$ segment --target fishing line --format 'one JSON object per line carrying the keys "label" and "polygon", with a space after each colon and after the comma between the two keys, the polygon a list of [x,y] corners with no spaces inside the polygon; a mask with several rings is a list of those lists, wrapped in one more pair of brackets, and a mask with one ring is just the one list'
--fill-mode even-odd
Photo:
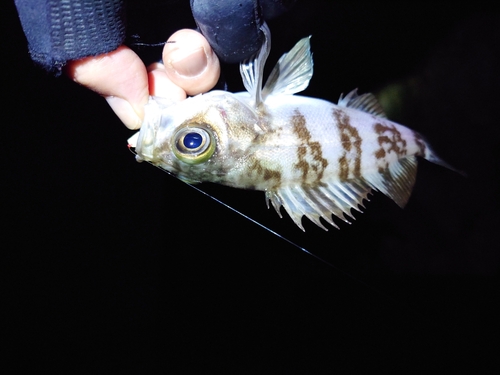
{"label": "fishing line", "polygon": [[426,316],[423,312],[415,310],[414,308],[397,300],[391,296],[359,279],[355,277],[351,274],[343,270],[317,255],[311,252],[285,237],[279,233],[266,226],[222,201],[197,187],[179,179],[174,175],[167,171],[158,167],[156,167],[183,182],[190,187],[217,202],[232,211],[247,219],[253,223],[273,234],[298,249],[339,272],[348,278],[360,284],[379,295],[384,297],[401,307],[407,309],[413,313],[417,314],[420,318],[424,318]]}
{"label": "fishing line", "polygon": [[[399,302],[390,296],[366,283],[347,272],[339,268],[326,260],[302,247],[296,243],[290,240],[279,233],[266,226],[247,215],[238,210],[206,192],[195,186],[180,180],[190,187],[224,206],[234,212],[245,218],[264,229],[285,241],[300,250],[316,259],[341,273],[351,279],[361,284],[371,290],[399,304]],[[177,178],[177,176],[170,174],[167,170],[165,172]],[[160,168],[162,171],[164,170]]]}
{"label": "fishing line", "polygon": [[134,42],[129,44],[129,45],[134,47],[136,46],[157,47],[163,46],[167,43],[166,42],[154,43],[149,43],[138,42]]}
{"label": "fishing line", "polygon": [[[243,217],[293,246],[298,249],[339,272],[350,279],[362,285],[372,291],[388,299],[402,307],[403,307],[402,303],[389,295],[378,289],[355,277],[351,274],[336,266],[326,260],[302,247],[279,233],[266,226],[254,219],[206,192],[194,185],[188,183],[180,179],[172,173],[155,165],[148,161],[146,162],[157,168],[187,185],[191,188],[220,204],[237,214]],[[421,312],[415,310],[409,306],[404,306],[409,310],[420,315],[421,317],[425,315]],[[132,148],[129,144],[128,148],[134,155],[138,155]]]}

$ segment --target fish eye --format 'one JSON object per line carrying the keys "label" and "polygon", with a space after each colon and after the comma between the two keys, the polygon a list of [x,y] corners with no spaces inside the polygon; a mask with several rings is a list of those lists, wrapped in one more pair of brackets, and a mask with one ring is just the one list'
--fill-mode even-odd
{"label": "fish eye", "polygon": [[174,143],[172,149],[177,158],[188,164],[198,164],[207,161],[213,154],[215,150],[215,142],[209,131],[201,128],[189,127],[185,127],[178,131],[173,138]]}
{"label": "fish eye", "polygon": [[203,138],[198,132],[191,132],[184,135],[183,140],[183,145],[188,149],[195,149],[199,148],[202,144],[204,139]]}

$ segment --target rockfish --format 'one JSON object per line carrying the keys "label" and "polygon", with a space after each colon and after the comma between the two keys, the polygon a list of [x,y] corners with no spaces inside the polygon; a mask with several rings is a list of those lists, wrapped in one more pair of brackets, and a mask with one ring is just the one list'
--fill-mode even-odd
{"label": "rockfish", "polygon": [[263,68],[270,51],[270,32],[265,24],[262,29],[266,38],[260,51],[252,58],[241,63],[240,70],[246,92],[236,93],[213,91],[190,98],[178,103],[166,105],[158,98],[151,97],[140,132],[129,139],[129,145],[135,148],[137,161],[147,161],[171,173],[188,183],[212,182],[238,188],[265,191],[267,205],[272,204],[281,217],[280,206],[284,207],[297,226],[304,230],[301,220],[303,215],[327,231],[320,218],[337,228],[331,214],[347,222],[351,209],[360,210],[362,202],[373,189],[387,195],[403,208],[407,202],[414,184],[417,168],[417,156],[447,167],[449,166],[435,155],[425,140],[417,132],[387,119],[380,105],[372,94],[357,95],[356,89],[334,104],[324,100],[294,95],[307,87],[313,73],[309,36],[299,41],[291,51],[282,56],[262,89]]}

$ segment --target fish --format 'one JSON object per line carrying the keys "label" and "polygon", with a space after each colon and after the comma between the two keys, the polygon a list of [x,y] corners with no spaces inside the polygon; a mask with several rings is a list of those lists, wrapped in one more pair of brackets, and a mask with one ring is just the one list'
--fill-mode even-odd
{"label": "fish", "polygon": [[332,215],[348,223],[354,218],[351,210],[362,212],[364,202],[373,191],[382,192],[402,208],[407,204],[416,179],[418,158],[453,169],[436,155],[427,142],[419,133],[388,119],[375,96],[369,93],[358,95],[357,90],[341,96],[337,104],[321,99],[295,95],[307,87],[313,74],[313,62],[310,47],[310,36],[302,39],[287,53],[280,58],[262,88],[263,69],[271,48],[271,37],[269,29],[265,23],[261,29],[265,37],[261,48],[254,56],[240,63],[240,71],[246,91],[237,93],[215,90],[173,104],[164,102],[161,98],[151,96],[145,110],[145,118],[140,131],[129,139],[129,146],[135,149],[137,162],[147,161],[190,184],[209,182],[241,189],[264,190],[268,209],[272,205],[280,217],[282,205],[297,227],[305,231],[302,221],[303,216],[325,230],[329,230],[320,219],[338,229]]}

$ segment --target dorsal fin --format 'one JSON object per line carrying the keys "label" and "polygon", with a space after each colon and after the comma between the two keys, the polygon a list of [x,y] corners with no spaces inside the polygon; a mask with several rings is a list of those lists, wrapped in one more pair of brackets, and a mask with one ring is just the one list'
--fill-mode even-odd
{"label": "dorsal fin", "polygon": [[252,98],[254,107],[258,107],[262,102],[262,90],[263,72],[264,66],[270,51],[271,45],[271,38],[270,31],[265,21],[260,28],[264,35],[264,41],[259,51],[250,58],[240,63],[240,71],[245,89],[249,92]]}
{"label": "dorsal fin", "polygon": [[272,95],[286,94],[291,95],[304,90],[308,85],[313,73],[313,64],[312,55],[310,51],[310,36],[300,40],[288,53],[283,54],[273,69],[265,85],[262,94],[264,102],[267,96]]}
{"label": "dorsal fin", "polygon": [[338,102],[338,106],[353,108],[383,118],[387,118],[386,114],[378,101],[374,95],[370,93],[359,95],[357,93],[357,89],[354,89],[345,96],[341,95]]}

